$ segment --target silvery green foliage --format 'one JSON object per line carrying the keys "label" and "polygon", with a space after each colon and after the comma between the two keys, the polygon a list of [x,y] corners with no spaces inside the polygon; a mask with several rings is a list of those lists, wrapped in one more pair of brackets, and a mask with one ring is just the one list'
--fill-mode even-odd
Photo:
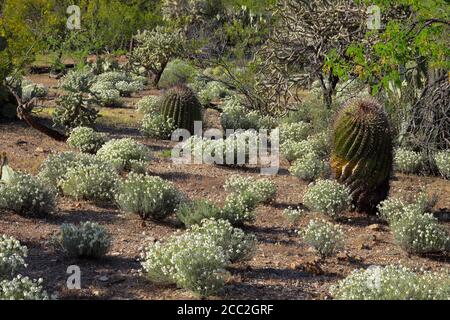
{"label": "silvery green foliage", "polygon": [[7,279],[0,281],[0,300],[48,300],[49,298],[47,294],[43,289],[41,285],[43,281],[42,279],[32,280],[30,278],[18,275],[11,280],[7,280]]}
{"label": "silvery green foliage", "polygon": [[308,245],[312,247],[323,257],[331,256],[343,248],[344,244],[344,234],[341,228],[334,224],[325,220],[311,220],[304,230],[299,232],[303,239]]}
{"label": "silvery green foliage", "polygon": [[88,127],[78,127],[73,129],[67,141],[69,146],[78,150],[85,153],[95,154],[101,147],[106,141],[106,134],[97,132],[93,129]]}
{"label": "silvery green foliage", "polygon": [[23,79],[21,83],[21,95],[22,101],[23,103],[28,102],[33,98],[41,98],[46,96],[48,92],[47,88],[44,85],[40,84],[36,84],[29,80],[25,79]]}
{"label": "silvery green foliage", "polygon": [[443,151],[436,153],[434,157],[436,165],[440,173],[444,178],[449,179],[450,179],[450,150],[445,150],[447,151]]}
{"label": "silvery green foliage", "polygon": [[59,87],[69,92],[78,93],[85,92],[83,93],[88,93],[95,79],[95,76],[89,69],[85,68],[78,70],[71,70],[61,79],[59,83]]}
{"label": "silvery green foliage", "polygon": [[245,192],[253,193],[259,203],[264,203],[269,202],[275,199],[276,194],[277,190],[275,183],[266,178],[260,179],[255,179],[252,177],[245,177],[238,175],[231,175],[226,181],[224,187],[225,191],[236,194],[241,194]]}
{"label": "silvery green foliage", "polygon": [[135,92],[142,90],[144,85],[143,86],[142,80],[135,78],[130,74],[125,72],[117,71],[109,71],[111,72],[106,72],[99,75],[95,78],[95,83],[91,86],[91,91],[95,93],[104,90],[117,90],[121,96],[128,96]]}
{"label": "silvery green foliage", "polygon": [[12,275],[21,267],[26,267],[25,259],[28,251],[26,246],[22,246],[18,240],[12,237],[9,237],[5,235],[0,235],[0,279],[3,279]]}
{"label": "silvery green foliage", "polygon": [[209,201],[207,200],[195,200],[191,202],[186,202],[182,203],[176,211],[177,218],[186,226],[189,227],[193,225],[201,223],[202,220],[212,218],[219,218],[221,214],[221,209]]}
{"label": "silvery green foliage", "polygon": [[424,162],[423,156],[417,152],[404,149],[396,149],[394,157],[394,164],[395,168],[401,172],[406,173],[418,173],[422,167]]}
{"label": "silvery green foliage", "polygon": [[198,94],[199,101],[204,105],[208,105],[209,104],[213,101],[226,98],[230,93],[226,86],[223,84],[217,81],[211,81],[206,84],[206,85]]}
{"label": "silvery green foliage", "polygon": [[0,208],[2,209],[11,210],[17,213],[27,215],[29,214],[38,215],[46,213],[51,213],[55,207],[55,199],[56,193],[54,189],[34,176],[25,173],[17,172],[8,183],[0,183]]}
{"label": "silvery green foliage", "polygon": [[60,181],[58,185],[61,189],[64,195],[78,200],[101,201],[107,201],[113,198],[116,185],[119,178],[118,174],[110,164],[96,161],[90,162],[78,161],[68,169]]}
{"label": "silvery green foliage", "polygon": [[162,13],[165,20],[171,21],[181,19],[188,19],[192,22],[197,21],[201,21],[204,19],[210,20],[218,17],[224,8],[221,0],[163,0],[162,3]]}
{"label": "silvery green foliage", "polygon": [[322,159],[326,157],[329,151],[328,136],[326,132],[321,133],[309,136],[306,140],[299,141],[293,140],[287,140],[280,145],[280,149],[281,153],[288,161],[292,162],[303,157],[308,154],[314,154]]}
{"label": "silvery green foliage", "polygon": [[146,71],[155,75],[163,71],[166,64],[181,53],[183,49],[183,44],[185,40],[182,34],[181,30],[176,30],[170,27],[158,26],[156,28],[150,31],[146,30],[135,35],[136,45],[131,54],[131,61],[137,66],[145,68]]}
{"label": "silvery green foliage", "polygon": [[227,197],[223,206],[220,212],[220,218],[229,221],[233,225],[241,225],[247,222],[251,222],[255,220],[256,215],[254,211],[258,203],[259,198],[252,193],[248,191],[243,192],[239,194],[232,193]]}
{"label": "silvery green foliage", "polygon": [[320,177],[325,176],[328,170],[328,162],[323,160],[315,153],[308,153],[294,161],[289,170],[290,170],[291,174],[303,180],[312,181]]}
{"label": "silvery green foliage", "polygon": [[97,152],[97,157],[102,160],[106,162],[110,163],[118,170],[131,170],[133,166],[133,163],[140,162],[145,162],[149,160],[149,151],[147,147],[140,143],[130,138],[124,138],[122,139],[113,139],[104,144]]}
{"label": "silvery green foliage", "polygon": [[158,96],[146,96],[139,100],[137,104],[137,110],[141,113],[145,115],[150,114],[155,114],[160,112],[160,97]]}
{"label": "silvery green foliage", "polygon": [[280,132],[280,143],[283,143],[287,141],[302,141],[308,138],[312,131],[312,127],[311,124],[302,121],[295,123],[284,123],[279,126]]}
{"label": "silvery green foliage", "polygon": [[364,270],[362,269],[353,271],[351,274],[330,288],[330,292],[334,299],[343,300],[450,300],[450,277],[448,273],[437,273],[427,272],[419,274],[408,268],[401,266],[388,265],[384,267],[374,266]]}
{"label": "silvery green foliage", "polygon": [[290,207],[286,209],[282,213],[284,217],[290,224],[296,224],[304,215],[305,217],[305,211],[299,208],[295,209],[294,209]]}
{"label": "silvery green foliage", "polygon": [[40,171],[38,175],[39,179],[44,182],[48,185],[57,186],[64,177],[67,172],[70,168],[80,164],[88,165],[93,164],[101,165],[105,162],[91,155],[87,154],[81,154],[69,151],[68,152],[54,153],[51,154],[46,158],[41,166]]}
{"label": "silvery green foliage", "polygon": [[194,80],[198,75],[197,69],[187,62],[179,59],[174,60],[169,62],[164,71],[159,82],[159,86],[162,88],[169,88],[181,84],[186,84]]}
{"label": "silvery green foliage", "polygon": [[173,119],[169,118],[166,119],[162,114],[156,113],[154,114],[146,114],[142,121],[141,131],[144,136],[152,138],[166,139],[170,138],[171,134],[176,128],[176,126]]}
{"label": "silvery green foliage", "polygon": [[74,257],[91,258],[99,258],[105,255],[111,246],[111,238],[105,228],[94,222],[87,221],[81,223],[78,226],[73,224],[62,224],[60,228],[59,243],[67,255]]}
{"label": "silvery green foliage", "polygon": [[326,214],[334,218],[344,211],[351,208],[352,199],[349,191],[347,187],[333,180],[324,180],[320,179],[315,182],[310,184],[309,185],[303,197],[303,203],[308,209]]}
{"label": "silvery green foliage", "polygon": [[396,242],[406,251],[410,253],[428,253],[441,252],[450,250],[450,236],[446,230],[431,213],[419,213],[413,209],[405,209],[401,218],[391,223],[391,228]]}
{"label": "silvery green foliage", "polygon": [[159,220],[163,219],[173,213],[183,199],[181,194],[172,183],[156,176],[150,176],[133,173],[130,173],[125,181],[120,181],[116,195],[116,200],[122,210],[137,214],[143,219],[149,218]]}
{"label": "silvery green foliage", "polygon": [[76,93],[70,92],[59,97],[56,102],[57,106],[52,115],[53,122],[57,125],[67,128],[74,128],[80,126],[92,126],[98,117],[98,110],[92,107],[91,100],[85,98],[81,92]]}

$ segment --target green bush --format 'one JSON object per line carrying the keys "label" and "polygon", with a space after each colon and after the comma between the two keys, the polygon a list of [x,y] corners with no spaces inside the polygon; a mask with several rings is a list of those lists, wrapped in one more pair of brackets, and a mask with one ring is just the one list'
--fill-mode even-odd
{"label": "green bush", "polygon": [[85,98],[81,92],[75,93],[71,92],[61,96],[56,101],[57,106],[52,115],[53,122],[57,125],[61,126],[67,129],[83,126],[92,127],[98,116],[98,111],[92,105],[91,100]]}
{"label": "green bush", "polygon": [[118,189],[116,195],[116,200],[122,210],[139,215],[143,219],[150,219],[161,220],[172,214],[179,205],[183,197],[171,182],[163,180],[161,177],[142,175],[134,173],[130,173],[126,180],[119,183]]}
{"label": "green bush", "polygon": [[314,153],[308,153],[294,161],[289,170],[291,174],[303,180],[309,181],[313,181],[318,178],[326,176],[327,172],[329,172],[328,163],[320,158]]}
{"label": "green bush", "polygon": [[212,218],[219,218],[221,213],[221,209],[216,206],[208,200],[193,200],[195,201],[182,203],[176,212],[177,217],[185,226],[189,227],[198,224],[200,224],[202,220]]}
{"label": "green bush", "polygon": [[443,151],[436,153],[434,157],[436,165],[440,173],[444,178],[449,179],[450,179],[450,150],[445,150],[447,151]]}
{"label": "green bush", "polygon": [[85,127],[78,127],[73,129],[67,141],[69,146],[78,150],[85,153],[95,154],[106,142],[106,134],[100,133],[95,131],[91,128]]}
{"label": "green bush", "polygon": [[283,143],[287,141],[294,141],[300,142],[298,141],[306,140],[311,133],[312,132],[312,128],[310,124],[302,121],[295,123],[284,123],[279,126],[280,132],[280,143]]}
{"label": "green bush", "polygon": [[245,177],[238,175],[231,175],[226,181],[224,187],[225,191],[236,194],[236,195],[241,194],[248,192],[254,195],[255,199],[258,203],[266,203],[271,201],[275,199],[276,194],[277,190],[277,186],[273,182],[266,178],[260,179],[255,179],[251,177]]}
{"label": "green bush", "polygon": [[173,120],[174,119],[168,118],[166,119],[163,115],[159,114],[146,114],[142,120],[141,131],[144,136],[152,138],[164,139],[168,139],[171,135],[174,130],[177,129]]}
{"label": "green bush", "polygon": [[344,234],[341,228],[327,221],[323,220],[311,220],[305,229],[305,230],[299,232],[303,239],[308,245],[312,247],[323,257],[331,256],[344,247]]}
{"label": "green bush", "polygon": [[404,149],[398,149],[395,151],[394,162],[395,168],[401,172],[406,173],[417,173],[423,168],[424,160],[420,153]]}
{"label": "green bush", "polygon": [[223,99],[230,95],[230,92],[225,85],[219,82],[215,81],[212,81],[207,83],[205,87],[198,93],[198,97],[202,105],[207,105],[216,100]]}
{"label": "green bush", "polygon": [[43,279],[33,280],[29,278],[21,275],[18,275],[11,280],[4,279],[0,281],[0,300],[48,300],[49,298],[45,290],[43,290],[42,285]]}
{"label": "green bush", "polygon": [[160,97],[158,96],[146,96],[139,100],[137,104],[137,110],[145,115],[150,115],[159,114],[160,112]]}
{"label": "green bush", "polygon": [[294,209],[290,207],[286,209],[284,209],[282,214],[284,218],[288,221],[289,224],[293,225],[297,223],[305,214],[305,211],[301,209],[297,208],[298,209]]}
{"label": "green bush", "polygon": [[417,274],[410,269],[400,266],[389,265],[384,267],[375,266],[364,270],[358,270],[354,271],[344,279],[339,281],[337,285],[332,286],[330,291],[333,298],[341,300],[446,300],[450,299],[450,278],[448,274],[442,273],[443,274],[427,272],[423,274]]}
{"label": "green bush", "polygon": [[12,275],[20,268],[26,266],[25,260],[28,251],[26,246],[22,246],[18,240],[12,237],[9,237],[5,235],[0,235],[0,279],[8,277]]}
{"label": "green bush", "polygon": [[198,73],[195,67],[194,67],[187,62],[179,59],[174,60],[169,62],[161,76],[159,83],[159,87],[167,89],[176,85],[182,84],[186,84],[194,80]]}
{"label": "green bush", "polygon": [[113,165],[118,171],[125,170],[132,170],[133,166],[137,162],[144,162],[148,161],[149,157],[149,151],[147,147],[134,140],[130,138],[124,138],[122,139],[113,139],[104,144],[97,152],[97,157],[102,160]]}

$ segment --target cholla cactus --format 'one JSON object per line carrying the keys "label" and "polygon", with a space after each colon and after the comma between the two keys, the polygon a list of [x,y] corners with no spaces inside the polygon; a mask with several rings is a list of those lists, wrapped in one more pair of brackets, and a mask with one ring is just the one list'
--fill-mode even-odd
{"label": "cholla cactus", "polygon": [[157,86],[161,76],[169,61],[178,56],[182,52],[184,39],[180,30],[175,30],[168,27],[159,26],[150,31],[146,30],[139,33],[133,37],[138,42],[131,55],[131,60],[133,63],[145,68],[149,76],[154,75],[154,85]]}
{"label": "cholla cactus", "polygon": [[367,269],[356,270],[335,285],[331,287],[330,292],[333,298],[341,300],[446,300],[450,299],[450,278],[448,273],[437,273],[427,272],[419,274],[408,268],[401,266],[388,265],[384,267],[377,266],[373,266]]}
{"label": "cholla cactus", "polygon": [[88,93],[95,79],[95,75],[89,70],[85,68],[80,70],[71,70],[61,79],[59,83],[59,87],[69,92],[76,93],[85,92],[83,93]]}
{"label": "cholla cactus", "polygon": [[57,101],[57,106],[55,110],[52,115],[53,121],[56,125],[62,126],[66,128],[74,128],[80,126],[92,126],[96,120],[98,116],[98,112],[92,105],[90,99],[85,99],[82,93],[70,93],[60,97]]}

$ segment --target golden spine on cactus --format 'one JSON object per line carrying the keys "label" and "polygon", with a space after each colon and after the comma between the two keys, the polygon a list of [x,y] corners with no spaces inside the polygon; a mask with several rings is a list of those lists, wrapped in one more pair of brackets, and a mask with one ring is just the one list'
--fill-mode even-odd
{"label": "golden spine on cactus", "polygon": [[166,120],[171,119],[178,130],[179,129],[186,129],[193,133],[194,129],[194,121],[202,121],[202,106],[195,94],[191,89],[184,85],[178,85],[168,90],[163,96],[161,102],[161,110],[162,114]]}
{"label": "golden spine on cactus", "polygon": [[349,187],[355,205],[359,211],[373,213],[380,202],[386,198],[389,192],[389,180],[392,168],[392,136],[389,121],[385,109],[373,98],[360,98],[349,101],[338,113],[333,126],[332,141],[332,152],[330,160],[331,167],[335,177],[338,181]]}

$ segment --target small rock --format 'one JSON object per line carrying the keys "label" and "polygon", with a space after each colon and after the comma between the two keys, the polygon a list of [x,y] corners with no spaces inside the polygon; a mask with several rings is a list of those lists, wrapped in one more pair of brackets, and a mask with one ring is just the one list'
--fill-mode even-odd
{"label": "small rock", "polygon": [[382,231],[383,229],[381,225],[377,224],[372,224],[368,226],[367,229],[374,231]]}
{"label": "small rock", "polygon": [[106,282],[110,279],[106,276],[102,276],[98,279],[103,282]]}
{"label": "small rock", "polygon": [[47,152],[41,147],[37,147],[35,150],[35,152],[40,153],[42,153]]}

